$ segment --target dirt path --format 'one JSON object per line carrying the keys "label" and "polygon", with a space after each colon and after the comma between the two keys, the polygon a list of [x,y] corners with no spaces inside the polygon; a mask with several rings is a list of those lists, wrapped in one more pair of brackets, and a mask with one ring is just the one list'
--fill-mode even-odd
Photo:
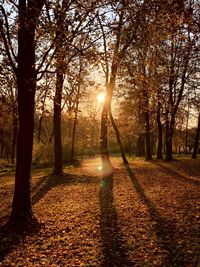
{"label": "dirt path", "polygon": [[[199,160],[194,161],[186,159],[170,163],[159,161],[145,162],[141,160],[132,160],[129,168],[125,168],[118,159],[113,159],[115,170],[113,177],[108,179],[101,179],[101,165],[99,159],[84,161],[80,168],[67,167],[65,171],[68,175],[53,180],[43,171],[36,173],[33,177],[33,186],[32,195],[34,212],[41,223],[40,229],[31,235],[20,237],[14,242],[10,238],[0,240],[0,266],[109,266],[165,266],[196,267],[198,262],[198,254],[200,203],[199,185],[200,181],[200,164]],[[0,225],[2,217],[8,212],[11,201],[13,180],[9,177],[0,181],[0,201],[2,209],[0,215]]]}

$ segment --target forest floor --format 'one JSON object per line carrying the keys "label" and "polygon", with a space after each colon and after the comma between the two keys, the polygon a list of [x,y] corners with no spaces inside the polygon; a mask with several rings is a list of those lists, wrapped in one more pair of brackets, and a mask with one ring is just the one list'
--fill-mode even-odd
{"label": "forest floor", "polygon": [[198,266],[200,227],[200,159],[192,160],[188,158],[184,158],[169,162],[154,160],[149,162],[139,159],[129,159],[130,164],[127,168],[122,164],[120,159],[115,158],[111,159],[115,168],[113,177],[102,179],[100,168],[100,158],[83,161],[80,166],[76,167],[69,166],[65,168],[65,176],[56,178],[49,175],[51,169],[39,169],[33,170],[32,185],[32,196],[33,210],[40,223],[40,227],[28,234],[14,235],[4,231],[4,225],[9,216],[12,198],[14,181],[12,173],[0,175],[0,266],[10,267],[15,266],[27,267],[32,266],[63,267],[68,266],[72,267],[79,266],[137,266],[146,267],[167,266],[194,267]]}

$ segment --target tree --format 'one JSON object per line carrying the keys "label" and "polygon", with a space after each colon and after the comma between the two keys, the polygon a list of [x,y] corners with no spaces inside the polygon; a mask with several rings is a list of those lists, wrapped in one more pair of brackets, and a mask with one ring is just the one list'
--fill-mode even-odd
{"label": "tree", "polygon": [[64,81],[65,69],[64,62],[64,58],[66,54],[67,53],[63,51],[66,49],[64,43],[66,40],[66,34],[65,25],[66,13],[69,6],[68,5],[68,1],[63,0],[62,3],[63,4],[57,3],[55,10],[56,26],[56,31],[55,35],[56,35],[55,43],[57,52],[56,55],[56,87],[54,101],[54,114],[53,118],[54,140],[54,169],[53,173],[56,175],[62,175],[63,172],[62,167],[62,150],[61,127],[61,112],[62,90]]}
{"label": "tree", "polygon": [[[109,113],[112,117],[111,109],[111,105],[113,94],[115,88],[118,71],[120,67],[121,62],[127,50],[132,43],[135,39],[140,17],[141,7],[137,7],[137,4],[123,1],[119,1],[119,3],[111,3],[110,7],[109,7],[115,16],[114,21],[108,21],[108,25],[111,25],[112,41],[112,46],[113,48],[111,57],[108,57],[108,42],[106,42],[105,34],[103,26],[105,18],[104,14],[103,16],[99,15],[99,19],[101,30],[103,33],[103,39],[104,51],[103,60],[104,62],[103,67],[106,79],[105,85],[106,89],[106,97],[103,105],[101,119],[101,139],[100,143],[101,149],[102,166],[105,173],[112,173],[113,168],[110,159],[108,148],[108,131]],[[130,35],[127,34],[132,27]],[[134,12],[134,6],[138,10]],[[119,136],[116,131],[116,135],[119,139]],[[111,116],[112,123],[114,121]],[[118,128],[114,127],[115,131]],[[113,35],[115,38],[114,40]]]}
{"label": "tree", "polygon": [[[34,101],[36,86],[36,76],[37,74],[35,68],[35,33],[38,21],[44,2],[43,0],[39,1],[33,0],[19,0],[19,3],[17,7],[18,17],[18,35],[17,39],[18,43],[18,48],[17,63],[17,67],[14,65],[11,54],[12,50],[9,50],[9,36],[6,38],[3,21],[1,19],[1,33],[7,53],[9,59],[17,78],[18,100],[19,127],[17,139],[16,169],[15,178],[15,185],[10,222],[20,222],[24,223],[28,221],[32,218],[32,212],[30,196],[30,180],[32,156],[34,125]],[[6,22],[7,20],[7,16],[5,10],[1,4],[1,10]]]}
{"label": "tree", "polygon": [[[2,146],[1,147],[3,152],[3,146],[8,148],[7,149],[7,160],[12,162],[13,163],[15,162],[16,142],[17,133],[18,125],[18,118],[16,88],[16,79],[13,75],[12,69],[10,67],[7,63],[6,57],[3,52],[2,54],[3,58],[2,57],[1,66],[3,71],[2,72],[0,76],[0,81],[1,87],[0,91],[1,95],[2,109],[4,109],[3,106],[6,105],[7,109],[3,112],[2,117],[1,134],[2,134],[1,138],[1,142]],[[7,144],[5,144],[5,137],[4,139],[6,133],[5,128],[6,128],[10,127],[9,132],[11,133],[7,133]],[[5,123],[2,122],[5,121]],[[3,153],[2,154],[3,157]]]}
{"label": "tree", "polygon": [[162,153],[163,145],[163,130],[161,120],[161,101],[160,90],[158,90],[157,97],[157,112],[156,116],[157,126],[158,136],[157,140],[158,138],[157,151],[157,159],[162,159],[163,157]]}
{"label": "tree", "polygon": [[[193,46],[190,21],[185,17],[182,8],[182,11],[174,16],[174,19],[171,21],[169,33],[169,37],[166,54],[168,54],[168,58],[165,59],[170,63],[167,65],[168,71],[168,89],[166,106],[165,115],[165,131],[166,135],[165,139],[166,143],[166,159],[171,161],[172,157],[172,143],[174,132],[175,127],[176,117],[181,100],[182,101],[187,79],[189,78],[189,66],[191,58],[191,54]],[[181,17],[185,23],[179,22]]]}
{"label": "tree", "polygon": [[[91,29],[90,28],[93,23],[94,18],[93,11],[94,13],[96,3],[90,3],[90,5],[83,5],[75,1],[70,1],[64,0],[56,4],[56,8],[54,10],[54,14],[56,23],[55,28],[55,44],[56,50],[55,59],[56,87],[54,101],[54,115],[53,119],[54,137],[54,169],[53,173],[57,175],[62,175],[63,171],[62,162],[62,148],[61,125],[61,111],[62,97],[63,87],[69,64],[73,59],[77,55],[88,49],[92,45],[87,41],[91,39],[90,38]],[[86,44],[80,48],[80,36],[84,36],[85,40],[81,39],[82,44]],[[92,39],[91,43],[94,41]]]}
{"label": "tree", "polygon": [[72,96],[70,97],[73,102],[73,107],[72,107],[74,115],[73,121],[73,125],[71,143],[71,156],[70,160],[73,164],[75,154],[75,150],[76,132],[78,120],[79,106],[81,98],[83,98],[84,91],[88,84],[86,78],[87,75],[88,77],[88,60],[86,55],[83,56],[79,55],[75,61],[73,65],[75,65],[70,67],[70,75],[68,70],[68,81],[70,86],[72,90],[71,91]]}
{"label": "tree", "polygon": [[193,151],[192,156],[193,159],[197,158],[197,153],[199,141],[200,131],[200,113],[199,111],[198,120],[198,124],[197,126],[195,139]]}

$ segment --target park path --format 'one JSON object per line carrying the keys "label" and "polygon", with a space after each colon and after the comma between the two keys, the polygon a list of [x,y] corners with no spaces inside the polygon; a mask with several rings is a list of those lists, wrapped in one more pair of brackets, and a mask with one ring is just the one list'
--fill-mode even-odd
{"label": "park path", "polygon": [[[112,160],[115,168],[113,177],[102,179],[100,158],[82,161],[81,166],[75,168],[68,166],[65,170],[66,176],[51,180],[45,171],[39,171],[33,175],[33,189],[32,195],[34,212],[41,223],[41,227],[38,232],[24,237],[20,242],[11,245],[0,266],[123,266],[177,266],[196,267],[198,260],[197,252],[198,248],[199,222],[200,211],[199,202],[200,197],[199,190],[200,172],[199,161],[184,160],[168,163],[161,161],[146,162],[138,159],[130,160],[130,166],[126,168],[117,157]],[[0,185],[4,197],[12,195],[11,177]]]}

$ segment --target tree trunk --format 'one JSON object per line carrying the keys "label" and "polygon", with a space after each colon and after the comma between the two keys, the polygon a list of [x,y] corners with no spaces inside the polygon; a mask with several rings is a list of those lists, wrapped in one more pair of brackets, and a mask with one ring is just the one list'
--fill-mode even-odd
{"label": "tree trunk", "polygon": [[174,125],[172,121],[170,123],[167,118],[166,125],[166,141],[165,139],[166,143],[166,160],[170,161],[171,160],[173,159],[172,154],[172,147],[173,133]]}
{"label": "tree trunk", "polygon": [[78,110],[78,101],[76,104],[75,113],[73,127],[72,135],[72,139],[71,154],[71,161],[73,164],[74,159],[75,145],[76,128],[77,124]]}
{"label": "tree trunk", "polygon": [[189,153],[188,152],[188,129],[189,115],[189,107],[188,105],[187,115],[186,122],[186,126],[185,141],[185,154]]}
{"label": "tree trunk", "polygon": [[74,118],[74,121],[72,135],[72,139],[71,154],[71,161],[73,164],[74,159],[75,145],[75,138],[76,132],[77,118]]}
{"label": "tree trunk", "polygon": [[105,171],[110,168],[111,168],[112,165],[110,159],[108,148],[108,106],[107,102],[105,99],[102,111],[101,120],[101,130],[100,147],[101,151],[102,165],[103,170]]}
{"label": "tree trunk", "polygon": [[197,158],[197,153],[199,141],[200,131],[200,111],[199,113],[198,120],[198,124],[196,134],[194,146],[192,157],[193,159]]}
{"label": "tree trunk", "polygon": [[[119,64],[118,60],[115,59],[116,55],[115,55],[113,60],[110,77],[110,81],[108,83],[108,75],[106,75],[106,97],[103,105],[101,119],[101,138],[100,140],[101,154],[103,171],[105,176],[113,173],[113,167],[111,163],[108,148],[108,127],[109,119],[108,121],[109,116],[109,112],[111,109],[111,104],[112,100],[113,92],[115,85],[116,77]],[[116,50],[115,53],[117,53]]]}
{"label": "tree trunk", "polygon": [[152,158],[151,143],[150,125],[149,118],[149,112],[147,109],[145,112],[145,159],[147,160],[151,160]]}
{"label": "tree trunk", "polygon": [[54,134],[54,129],[52,129],[48,142],[48,144],[51,144],[53,140]]}
{"label": "tree trunk", "polygon": [[117,140],[120,150],[123,161],[126,166],[128,163],[128,161],[124,152],[124,150],[121,140],[119,131],[116,124],[115,123],[114,119],[112,115],[112,114],[111,110],[109,113],[112,125],[116,135]]}
{"label": "tree trunk", "polygon": [[137,151],[136,156],[145,156],[145,145],[144,134],[141,133],[138,138],[137,141]]}
{"label": "tree trunk", "polygon": [[38,145],[41,141],[41,132],[42,128],[43,114],[42,114],[39,119],[38,132],[38,138],[37,136]]}
{"label": "tree trunk", "polygon": [[63,174],[62,159],[62,148],[61,129],[61,107],[62,95],[62,91],[63,83],[64,79],[62,71],[63,71],[62,68],[61,69],[57,69],[56,86],[56,91],[54,101],[54,115],[53,119],[54,131],[54,169],[53,174],[56,175],[61,175]]}
{"label": "tree trunk", "polygon": [[161,159],[163,158],[162,151],[162,145],[163,147],[162,138],[162,126],[160,118],[160,113],[161,105],[160,101],[158,104],[157,117],[158,137],[157,155],[157,159]]}
{"label": "tree trunk", "polygon": [[66,36],[67,24],[65,24],[65,20],[68,6],[68,1],[63,0],[60,4],[58,0],[57,10],[55,10],[56,24],[57,27],[56,32],[56,36],[55,45],[57,49],[56,60],[56,89],[54,101],[54,116],[53,120],[54,142],[54,169],[53,174],[58,176],[63,174],[62,153],[62,149],[61,126],[61,114],[62,110],[61,106],[62,98],[62,92],[64,80],[64,76],[66,72],[65,55],[66,57],[66,45],[64,45],[66,42]]}
{"label": "tree trunk", "polygon": [[170,133],[168,132],[166,135],[166,160],[170,161],[171,159],[172,161],[172,137]]}
{"label": "tree trunk", "polygon": [[42,113],[39,119],[38,134],[38,139],[37,137],[38,141],[38,145],[41,141],[41,136],[42,128],[42,124],[44,116],[45,103],[47,95],[48,88],[46,85],[45,92],[43,102],[42,109]]}
{"label": "tree trunk", "polygon": [[11,162],[13,163],[15,162],[16,146],[17,138],[18,124],[18,120],[16,112],[18,111],[14,110],[13,113],[13,133],[12,142],[11,157]]}
{"label": "tree trunk", "polygon": [[35,44],[34,40],[36,24],[42,8],[44,1],[32,1],[27,2],[23,1],[19,1],[19,16],[18,39],[18,63],[17,76],[18,98],[19,129],[17,139],[16,168],[15,179],[14,198],[13,196],[12,211],[10,221],[19,221],[24,223],[28,221],[32,218],[32,214],[30,194],[30,181],[32,157],[34,126],[34,101],[36,86],[35,56]]}

